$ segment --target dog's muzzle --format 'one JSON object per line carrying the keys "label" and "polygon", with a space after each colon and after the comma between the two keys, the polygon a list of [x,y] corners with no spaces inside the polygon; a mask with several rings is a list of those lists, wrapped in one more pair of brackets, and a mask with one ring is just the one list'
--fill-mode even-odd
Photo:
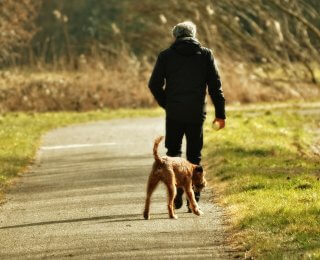
{"label": "dog's muzzle", "polygon": [[194,185],[194,190],[197,192],[199,192],[207,185],[204,183],[198,185]]}

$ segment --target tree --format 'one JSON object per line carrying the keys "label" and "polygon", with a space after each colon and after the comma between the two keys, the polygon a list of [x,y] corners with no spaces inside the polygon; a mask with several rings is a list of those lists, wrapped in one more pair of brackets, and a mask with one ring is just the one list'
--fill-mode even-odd
{"label": "tree", "polygon": [[0,66],[16,64],[21,57],[21,49],[29,45],[32,38],[36,31],[34,20],[37,16],[41,1],[23,0],[1,0],[0,3]]}

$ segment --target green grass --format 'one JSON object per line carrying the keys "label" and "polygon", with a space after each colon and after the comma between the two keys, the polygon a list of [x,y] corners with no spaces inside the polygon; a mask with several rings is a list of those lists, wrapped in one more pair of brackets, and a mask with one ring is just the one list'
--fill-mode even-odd
{"label": "green grass", "polygon": [[233,238],[246,252],[246,256],[271,259],[284,259],[320,258],[320,180],[320,157],[315,156],[311,151],[310,146],[314,141],[316,131],[320,125],[320,114],[300,115],[295,112],[288,112],[284,109],[266,110],[253,113],[254,109],[249,108],[251,112],[245,111],[233,111],[229,113],[226,130],[220,131],[213,131],[210,125],[206,124],[205,159],[208,165],[208,171],[212,186],[219,190],[221,195],[220,202],[227,207],[235,234]]}
{"label": "green grass", "polygon": [[80,123],[99,120],[105,120],[114,118],[118,118],[142,116],[156,116],[164,114],[161,109],[119,109],[117,110],[106,110],[82,113],[70,112],[44,113],[9,113],[0,115],[0,200],[4,189],[19,173],[23,172],[24,168],[31,163],[35,155],[37,149],[40,143],[41,135],[49,130],[59,127],[75,123]]}

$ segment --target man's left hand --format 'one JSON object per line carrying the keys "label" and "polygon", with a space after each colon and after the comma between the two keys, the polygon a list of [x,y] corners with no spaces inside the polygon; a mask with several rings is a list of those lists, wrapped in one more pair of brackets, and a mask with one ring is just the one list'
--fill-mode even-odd
{"label": "man's left hand", "polygon": [[218,123],[219,127],[217,130],[219,130],[225,128],[225,119],[215,118],[213,122],[213,124]]}

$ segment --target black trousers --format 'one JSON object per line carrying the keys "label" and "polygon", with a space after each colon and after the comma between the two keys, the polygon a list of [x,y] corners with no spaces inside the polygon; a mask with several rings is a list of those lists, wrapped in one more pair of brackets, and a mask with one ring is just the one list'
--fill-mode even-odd
{"label": "black trousers", "polygon": [[181,122],[172,119],[166,118],[166,132],[165,145],[167,149],[167,155],[173,157],[180,157],[182,153],[182,140],[184,135],[186,136],[186,140],[187,144],[186,151],[187,160],[194,164],[200,164],[201,160],[201,151],[203,147],[203,123],[194,124]]}
{"label": "black trousers", "polygon": [[[167,149],[167,155],[173,157],[180,157],[182,153],[182,141],[184,134],[186,137],[187,146],[186,152],[187,160],[192,163],[199,165],[201,161],[201,151],[203,147],[203,123],[194,124],[190,123],[186,123],[180,122],[172,119],[166,118],[166,132],[165,145]],[[177,196],[181,197],[183,194],[183,189],[178,187],[177,192]],[[200,201],[200,192],[195,192],[195,197],[196,201]],[[188,203],[189,206],[189,200]]]}

